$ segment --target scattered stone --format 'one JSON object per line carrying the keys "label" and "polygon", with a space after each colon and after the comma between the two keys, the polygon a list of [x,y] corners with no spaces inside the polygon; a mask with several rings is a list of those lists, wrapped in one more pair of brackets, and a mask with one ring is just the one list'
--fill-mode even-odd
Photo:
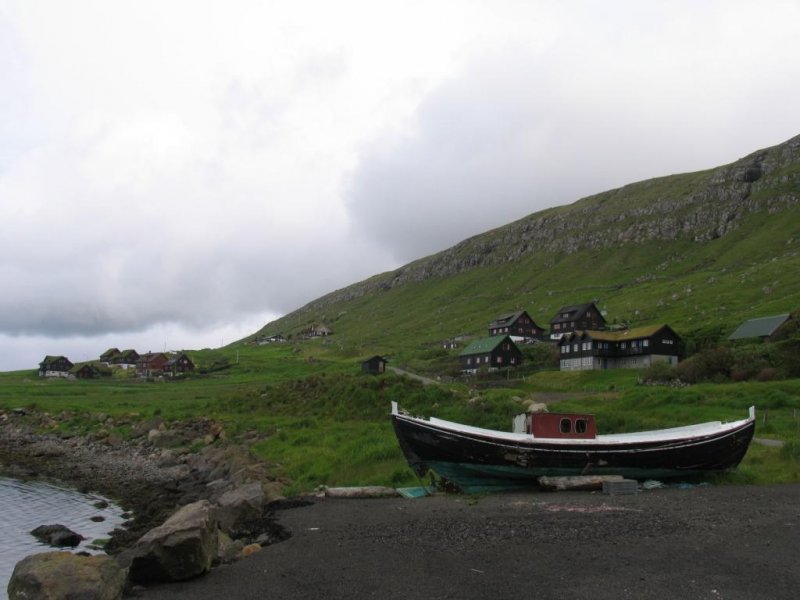
{"label": "scattered stone", "polygon": [[227,563],[233,562],[241,557],[242,550],[246,545],[240,540],[232,540],[230,536],[223,532],[219,532],[217,558],[218,562]]}
{"label": "scattered stone", "polygon": [[97,516],[93,516],[89,519],[93,522],[103,522],[107,519],[105,517],[100,515],[95,515]]}
{"label": "scattered stone", "polygon": [[117,600],[122,598],[125,582],[125,573],[113,559],[104,555],[82,556],[65,552],[50,552],[28,556],[20,561],[15,567],[8,585],[8,600],[52,600],[69,599],[92,600]]}
{"label": "scattered stone", "polygon": [[109,502],[108,502],[104,500],[101,500],[94,503],[93,506],[98,509],[105,509],[109,507]]}
{"label": "scattered stone", "polygon": [[260,544],[256,543],[252,543],[242,548],[241,555],[244,558],[261,551],[262,548]]}
{"label": "scattered stone", "polygon": [[85,538],[61,524],[54,524],[52,525],[42,525],[29,532],[35,537],[42,542],[54,547],[75,547]]}

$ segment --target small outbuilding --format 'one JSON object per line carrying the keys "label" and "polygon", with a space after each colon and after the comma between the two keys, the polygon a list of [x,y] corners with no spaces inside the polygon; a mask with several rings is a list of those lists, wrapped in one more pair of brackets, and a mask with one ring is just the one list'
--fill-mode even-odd
{"label": "small outbuilding", "polygon": [[388,361],[384,356],[376,355],[360,363],[362,372],[377,375],[385,372]]}
{"label": "small outbuilding", "polygon": [[778,334],[779,330],[787,324],[791,319],[791,314],[783,314],[774,316],[751,319],[741,324],[728,338],[731,341],[758,338],[764,341],[772,340]]}

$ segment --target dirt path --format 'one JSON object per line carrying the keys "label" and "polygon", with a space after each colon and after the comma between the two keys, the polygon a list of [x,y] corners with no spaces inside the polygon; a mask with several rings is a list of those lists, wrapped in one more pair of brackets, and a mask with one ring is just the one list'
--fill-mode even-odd
{"label": "dirt path", "polygon": [[734,486],[660,489],[631,496],[610,496],[597,493],[558,493],[500,494],[478,498],[443,496],[419,499],[349,500],[321,500],[312,505],[280,512],[279,521],[292,530],[294,536],[236,564],[219,567],[200,580],[148,589],[142,596],[149,600],[174,599],[264,598],[389,599],[584,598],[589,599],[622,598],[795,599],[800,587],[800,501],[800,485],[756,487]]}

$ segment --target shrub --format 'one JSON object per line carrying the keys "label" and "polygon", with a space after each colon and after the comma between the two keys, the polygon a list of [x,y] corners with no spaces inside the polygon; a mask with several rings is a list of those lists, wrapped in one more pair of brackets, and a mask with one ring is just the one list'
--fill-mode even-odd
{"label": "shrub", "polygon": [[771,367],[765,367],[758,373],[757,377],[758,381],[773,381],[780,378],[780,374],[777,368]]}
{"label": "shrub", "polygon": [[641,379],[643,382],[650,383],[668,383],[676,380],[678,376],[672,366],[666,362],[661,361],[653,363],[642,372]]}
{"label": "shrub", "polygon": [[720,347],[700,352],[680,363],[675,369],[678,378],[688,383],[695,383],[703,381],[724,381],[730,377],[734,360],[732,350],[726,347]]}

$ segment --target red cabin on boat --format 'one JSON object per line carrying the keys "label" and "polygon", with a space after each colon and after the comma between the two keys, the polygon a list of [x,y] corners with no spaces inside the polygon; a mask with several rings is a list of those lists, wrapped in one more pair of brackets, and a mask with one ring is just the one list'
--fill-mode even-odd
{"label": "red cabin on boat", "polygon": [[[597,434],[596,424],[594,415],[563,413],[537,413],[520,415],[524,419],[524,433],[532,434],[535,438],[595,439]],[[515,431],[519,431],[518,426],[523,425],[515,420]]]}

